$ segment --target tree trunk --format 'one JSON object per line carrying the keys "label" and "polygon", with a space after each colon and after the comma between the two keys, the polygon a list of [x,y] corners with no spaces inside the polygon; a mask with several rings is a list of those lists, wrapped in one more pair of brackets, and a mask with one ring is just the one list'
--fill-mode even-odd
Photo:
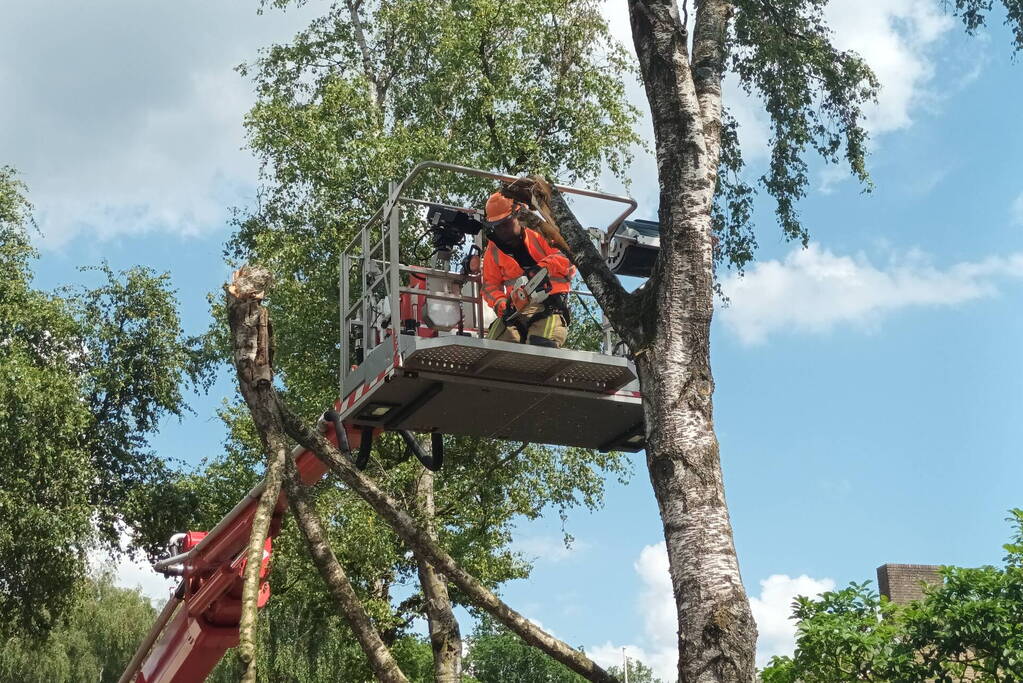
{"label": "tree trunk", "polygon": [[[418,553],[414,552],[417,564],[421,587],[423,591],[431,641],[434,657],[434,674],[436,683],[458,683],[461,679],[461,659],[462,641],[458,622],[453,612],[445,577],[433,568],[429,561]],[[423,519],[424,531],[436,542],[434,490],[434,472],[423,468],[416,486],[416,502]]]}
{"label": "tree trunk", "polygon": [[[634,34],[653,115],[661,190],[660,199],[661,249],[653,275],[637,292],[625,293],[558,192],[552,192],[552,211],[586,282],[617,331],[633,352],[640,376],[646,426],[648,469],[661,515],[678,618],[680,683],[752,681],[755,676],[756,629],[740,576],[724,494],[717,440],[713,428],[712,397],[714,385],[710,367],[709,340],[713,309],[714,283],[711,213],[716,181],[719,126],[705,125],[700,111],[721,116],[710,86],[698,97],[685,55],[686,37],[673,0],[630,0]],[[708,9],[714,2],[700,4],[705,24],[722,18]]]}
{"label": "tree trunk", "polygon": [[[228,312],[232,331],[233,356],[242,392],[256,421],[279,423],[279,416],[264,404],[272,389],[272,337],[267,310],[260,304],[271,278],[265,270],[243,268],[235,273],[231,284],[226,287]],[[258,615],[257,604],[265,544],[273,519],[278,516],[277,508],[288,445],[282,429],[261,430],[262,441],[267,457],[265,487],[254,512],[244,567],[237,653],[243,667],[241,681],[251,683],[256,680],[256,655],[255,632]]]}
{"label": "tree trunk", "polygon": [[682,683],[754,681],[756,629],[741,579],[724,492],[718,444],[714,431],[712,398],[714,386],[710,365],[710,328],[714,303],[714,270],[711,214],[716,187],[720,148],[720,85],[730,4],[721,0],[703,0],[697,3],[693,60],[695,68],[690,70],[686,32],[675,0],[629,0],[634,40],[653,119],[660,191],[661,253],[642,300],[643,344],[634,351],[641,380],[646,424],[648,468],[662,520],[678,619],[679,679]]}
{"label": "tree trunk", "polygon": [[371,669],[378,680],[387,683],[409,683],[370,619],[330,546],[318,515],[305,487],[299,478],[290,452],[287,457],[287,473],[285,484],[290,506],[295,516],[311,556],[342,616],[353,632],[369,662]]}
{"label": "tree trunk", "polygon": [[283,514],[278,503],[286,467],[289,498],[314,560],[338,605],[362,646],[377,677],[386,683],[408,683],[370,621],[334,555],[330,550],[315,511],[309,504],[295,470],[272,383],[272,334],[267,310],[260,304],[271,281],[269,273],[261,268],[242,268],[234,274],[231,285],[227,286],[227,306],[239,386],[269,457],[266,477],[266,485],[253,518],[244,577],[239,644],[239,658],[243,664],[242,683],[256,680],[256,651],[254,635],[258,613],[257,602],[260,570],[265,542],[272,519]]}

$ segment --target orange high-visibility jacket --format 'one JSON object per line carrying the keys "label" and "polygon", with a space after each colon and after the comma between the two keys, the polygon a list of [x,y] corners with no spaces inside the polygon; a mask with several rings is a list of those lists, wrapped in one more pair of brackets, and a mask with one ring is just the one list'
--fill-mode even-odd
{"label": "orange high-visibility jacket", "polygon": [[[517,280],[524,275],[523,269],[514,258],[497,248],[494,243],[489,242],[483,256],[482,277],[482,293],[487,304],[496,309],[500,301],[508,298],[514,286],[518,284]],[[541,234],[523,226],[525,244],[529,252],[539,267],[547,268],[551,286],[550,294],[567,293],[570,289],[571,280],[577,270],[562,252],[549,244]]]}

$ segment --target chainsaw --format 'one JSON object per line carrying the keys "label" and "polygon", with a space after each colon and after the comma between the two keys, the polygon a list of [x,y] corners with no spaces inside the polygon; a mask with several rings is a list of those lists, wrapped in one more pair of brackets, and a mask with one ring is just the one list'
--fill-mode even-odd
{"label": "chainsaw", "polygon": [[544,286],[548,281],[548,269],[540,268],[524,285],[515,288],[511,294],[511,300],[513,311],[504,317],[505,322],[513,322],[528,306],[542,302],[548,298],[549,294],[548,288]]}

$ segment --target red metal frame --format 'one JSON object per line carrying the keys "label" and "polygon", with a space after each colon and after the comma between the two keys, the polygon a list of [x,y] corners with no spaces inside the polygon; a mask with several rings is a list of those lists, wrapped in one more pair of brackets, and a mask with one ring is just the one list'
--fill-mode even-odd
{"label": "red metal frame", "polygon": [[[158,620],[120,679],[122,683],[184,683],[204,680],[228,650],[237,645],[246,547],[258,498],[251,495],[246,506],[230,513],[214,532],[189,532],[185,535],[182,550],[192,551],[183,563],[183,577],[172,601],[177,605],[168,605],[165,619]],[[279,533],[283,516],[287,510],[287,499],[282,492],[275,507],[261,567],[258,605],[261,609],[271,597],[268,579],[272,554],[272,540]],[[326,473],[327,467],[310,451],[302,451],[295,459],[300,479],[308,486],[316,482]],[[346,425],[350,446],[357,450],[361,439],[361,432]],[[334,429],[328,429],[324,436],[336,445]]]}

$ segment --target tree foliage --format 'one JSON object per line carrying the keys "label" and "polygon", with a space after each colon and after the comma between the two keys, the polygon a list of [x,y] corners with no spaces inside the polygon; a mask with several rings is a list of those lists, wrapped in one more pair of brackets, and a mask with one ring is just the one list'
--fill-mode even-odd
{"label": "tree foliage", "polygon": [[115,683],[156,615],[156,610],[138,590],[115,586],[113,574],[100,572],[86,577],[78,587],[78,600],[69,614],[41,641],[17,636],[6,638],[0,646],[0,683]]}
{"label": "tree foliage", "polygon": [[[869,191],[872,186],[867,169],[868,133],[863,123],[865,107],[875,101],[881,85],[867,63],[859,54],[834,47],[833,33],[824,16],[827,0],[735,0],[725,47],[726,78],[736,78],[741,88],[762,103],[770,122],[769,162],[765,171],[756,179],[749,179],[739,141],[738,124],[725,109],[721,118],[721,155],[714,209],[714,227],[719,239],[715,249],[716,260],[740,270],[755,257],[757,234],[753,221],[753,203],[760,191],[775,201],[775,213],[784,238],[808,245],[809,232],[798,216],[797,204],[807,193],[812,153],[827,163],[846,162],[853,176]],[[995,3],[991,0],[940,0],[941,7],[962,20],[967,33],[974,34],[989,22]],[[1001,0],[1005,24],[1013,34],[1015,52],[1023,51],[1023,1]],[[705,66],[694,62],[694,68]]]}
{"label": "tree foliage", "polygon": [[[317,586],[312,589],[307,585],[292,584],[284,595],[276,595],[266,607],[257,631],[257,679],[293,683],[331,683],[338,680],[368,682],[374,679],[364,654],[328,596]],[[429,644],[412,634],[395,638],[389,648],[406,676],[415,683],[428,683],[432,681],[432,654]],[[234,683],[239,680],[240,666],[236,658],[230,655],[224,657],[208,678],[209,683]],[[309,591],[308,595],[298,600],[292,591]],[[316,577],[315,571],[305,567],[304,572]]]}
{"label": "tree foliage", "polygon": [[[582,683],[585,679],[524,642],[517,636],[488,618],[482,618],[469,642],[469,655],[465,664],[472,681],[480,683]],[[641,660],[629,659],[629,683],[661,683]],[[620,680],[625,680],[623,668],[619,666],[610,666],[607,672]]]}
{"label": "tree foliage", "polygon": [[825,593],[816,599],[798,597],[793,606],[793,619],[798,621],[796,651],[792,657],[775,657],[762,673],[763,683],[834,683],[850,681],[1023,681],[1023,510],[1013,510],[1010,518],[1015,528],[1012,542],[1004,546],[1006,554],[1003,568],[987,566],[976,568],[942,567],[943,584],[926,588],[924,599],[905,605],[897,605],[871,591],[868,583],[853,584],[842,590]]}
{"label": "tree foliage", "polygon": [[180,415],[184,407],[180,383],[202,377],[205,366],[196,344],[182,335],[168,278],[138,267],[119,274],[104,266],[100,269],[105,281],[98,288],[48,293],[32,287],[31,263],[36,256],[30,242],[31,208],[12,168],[0,169],[0,478],[4,483],[0,490],[0,632],[21,632],[40,637],[74,604],[76,585],[84,578],[87,549],[97,542],[120,550],[120,532],[142,524],[149,508],[147,490],[157,485],[167,471],[162,460],[148,450],[147,439],[165,414]]}
{"label": "tree foliage", "polygon": [[[95,469],[91,497],[98,528],[105,543],[117,545],[122,523],[134,530],[150,526],[153,510],[149,498],[171,474],[166,461],[150,451],[148,440],[165,417],[181,417],[187,409],[182,390],[188,382],[194,387],[203,387],[210,378],[211,360],[200,339],[183,335],[169,275],[136,266],[117,274],[105,264],[93,269],[103,276],[103,283],[96,288],[65,289],[69,308],[77,324],[81,352],[78,364],[82,374],[84,395],[92,423],[82,442]],[[157,552],[156,544],[150,543],[147,550]]]}
{"label": "tree foliage", "polygon": [[585,679],[524,642],[517,636],[499,625],[484,618],[479,625],[471,640],[466,668],[478,683],[582,683]]}

